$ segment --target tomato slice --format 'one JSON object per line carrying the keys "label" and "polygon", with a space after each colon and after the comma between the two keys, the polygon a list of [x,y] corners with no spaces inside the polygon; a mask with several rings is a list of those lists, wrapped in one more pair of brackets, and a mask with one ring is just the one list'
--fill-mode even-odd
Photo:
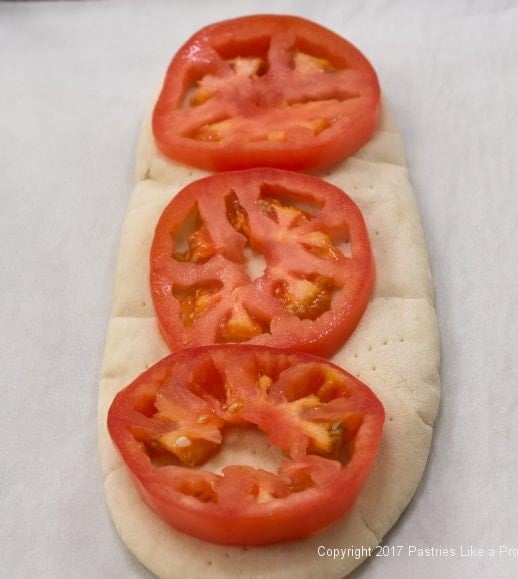
{"label": "tomato slice", "polygon": [[171,62],[153,116],[153,132],[158,147],[167,157],[206,169],[220,171],[266,166],[297,170],[319,167],[334,163],[352,154],[370,139],[376,126],[380,99],[380,90],[375,72],[369,62],[353,45],[330,30],[302,18],[277,15],[258,15],[243,17],[214,24],[199,31],[182,46]]}
{"label": "tomato slice", "polygon": [[295,349],[326,356],[334,352],[351,334],[361,317],[371,295],[375,275],[369,239],[361,212],[344,192],[316,177],[274,169],[251,169],[210,176],[192,183],[183,189],[167,206],[157,223],[151,251],[151,290],[159,324],[165,339],[173,351],[186,347],[219,343],[247,343]]}
{"label": "tomato slice", "polygon": [[[345,513],[353,504],[369,472],[381,437],[384,419],[383,406],[367,386],[340,368],[323,359],[306,354],[254,346],[227,346],[187,349],[167,357],[145,372],[116,396],[108,415],[109,432],[144,499],[159,516],[176,529],[207,541],[226,544],[259,545],[301,538],[318,531]],[[228,425],[240,426],[255,425],[268,437],[268,442],[283,452],[282,464],[275,473],[245,465],[228,465],[218,474],[200,468],[208,458],[219,451]]]}

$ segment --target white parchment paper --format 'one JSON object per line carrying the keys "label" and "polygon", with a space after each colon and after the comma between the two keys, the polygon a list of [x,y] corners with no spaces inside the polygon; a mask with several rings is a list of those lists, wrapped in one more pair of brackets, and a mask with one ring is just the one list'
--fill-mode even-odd
{"label": "white parchment paper", "polygon": [[[197,28],[216,20],[256,12],[292,13],[316,20],[350,39],[372,60],[402,132],[431,257],[442,340],[443,399],[427,472],[414,500],[384,543],[394,548],[364,564],[354,575],[355,579],[476,577],[509,578],[518,576],[518,201],[518,4],[511,2],[357,0],[272,2],[267,0],[217,1],[183,0],[172,2],[126,2],[108,1],[0,3],[0,380],[0,576],[11,578],[144,578],[150,576],[122,546],[107,514],[98,462],[96,424],[97,382],[113,287],[115,261],[121,224],[132,185],[138,128],[148,99],[176,49]],[[455,556],[420,555],[411,548],[455,549]]]}

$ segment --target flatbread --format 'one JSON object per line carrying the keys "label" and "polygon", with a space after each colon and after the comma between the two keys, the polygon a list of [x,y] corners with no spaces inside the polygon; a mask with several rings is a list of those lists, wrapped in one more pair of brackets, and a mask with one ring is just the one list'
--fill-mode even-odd
{"label": "flatbread", "polygon": [[[351,512],[323,531],[304,540],[258,548],[231,547],[209,544],[176,531],[160,520],[140,499],[106,431],[106,414],[114,395],[153,363],[170,353],[159,333],[149,288],[149,251],[156,221],[167,202],[187,184],[208,173],[170,161],[157,151],[151,133],[149,113],[143,124],[139,144],[135,185],[122,232],[112,316],[109,323],[100,384],[99,405],[99,442],[108,506],[117,529],[125,544],[144,565],[161,578],[199,577],[224,578],[341,578],[355,568],[395,523],[413,495],[424,471],[432,436],[432,426],[437,413],[440,393],[438,334],[427,253],[415,199],[409,180],[400,137],[384,102],[380,124],[374,138],[354,156],[318,175],[345,190],[362,210],[368,228],[376,261],[377,279],[373,296],[358,328],[332,360],[361,379],[376,393],[386,408],[386,421],[381,445],[370,476]],[[247,432],[226,442],[213,468],[221,469],[221,462],[240,462],[251,447],[255,448],[254,465],[269,468],[275,461],[272,451],[257,433]],[[351,548],[350,555],[340,560],[320,555],[323,548]],[[351,549],[364,547],[359,557]]]}

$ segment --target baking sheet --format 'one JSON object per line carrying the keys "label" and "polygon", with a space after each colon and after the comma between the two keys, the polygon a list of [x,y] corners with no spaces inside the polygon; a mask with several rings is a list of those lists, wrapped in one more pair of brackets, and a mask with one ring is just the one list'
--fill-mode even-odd
{"label": "baking sheet", "polygon": [[124,2],[108,1],[0,3],[0,241],[2,250],[0,287],[2,415],[0,428],[0,575],[11,578],[144,578],[150,576],[123,547],[108,517],[98,462],[96,424],[97,382],[112,294],[118,239],[132,183],[138,127],[147,101],[175,50],[196,29],[215,20],[255,12],[290,13],[308,17],[334,29],[358,45],[374,64],[405,141],[411,176],[418,198],[433,269],[442,342],[443,399],[429,464],[416,497],[385,541],[387,557],[373,557],[354,574],[355,578],[515,577],[518,569],[518,391],[516,346],[518,339],[517,129],[518,103],[518,5],[512,2],[442,2],[382,1],[273,2],[253,0],[226,2],[188,0],[171,2]]}

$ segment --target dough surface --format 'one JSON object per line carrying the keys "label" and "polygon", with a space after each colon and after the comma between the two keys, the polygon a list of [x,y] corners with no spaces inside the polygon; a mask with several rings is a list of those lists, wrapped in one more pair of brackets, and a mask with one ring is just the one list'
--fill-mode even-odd
{"label": "dough surface", "polygon": [[[360,206],[367,224],[376,261],[377,281],[371,301],[356,331],[332,360],[368,384],[385,405],[386,420],[382,442],[371,473],[352,511],[319,534],[300,541],[258,548],[227,547],[206,543],[176,531],[164,523],[141,501],[107,433],[106,414],[114,395],[148,367],[170,353],[158,330],[149,288],[149,251],[156,221],[164,207],[186,184],[208,173],[172,162],[157,152],[151,133],[149,113],[143,123],[137,157],[136,182],[122,231],[112,314],[108,328],[99,393],[99,443],[108,505],[118,532],[127,546],[144,565],[161,578],[199,577],[222,578],[340,578],[353,570],[364,559],[351,557],[340,560],[318,556],[318,546],[334,548],[375,547],[395,523],[415,492],[427,460],[440,394],[439,363],[439,341],[427,252],[415,199],[409,180],[402,143],[385,102],[379,126],[374,138],[351,158],[318,175],[343,189]],[[269,464],[271,453],[268,446],[246,434],[233,440],[220,452],[222,461],[241,456],[252,443],[256,448],[255,464]]]}

